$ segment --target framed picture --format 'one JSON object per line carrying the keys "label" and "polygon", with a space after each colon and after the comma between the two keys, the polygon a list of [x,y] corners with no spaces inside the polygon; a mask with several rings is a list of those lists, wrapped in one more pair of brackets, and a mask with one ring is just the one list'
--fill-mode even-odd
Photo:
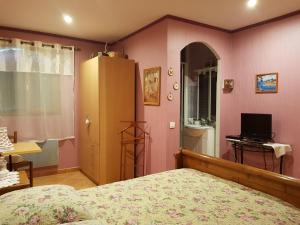
{"label": "framed picture", "polygon": [[226,79],[224,80],[224,84],[223,91],[227,93],[228,93],[232,91],[234,87],[234,80],[232,79]]}
{"label": "framed picture", "polygon": [[148,105],[159,106],[160,104],[160,98],[161,74],[161,67],[154,67],[156,68],[152,68],[146,69],[144,71],[143,87],[144,99],[144,105]]}
{"label": "framed picture", "polygon": [[268,74],[260,74],[256,75],[256,93],[277,93],[278,91],[278,73],[270,73]]}

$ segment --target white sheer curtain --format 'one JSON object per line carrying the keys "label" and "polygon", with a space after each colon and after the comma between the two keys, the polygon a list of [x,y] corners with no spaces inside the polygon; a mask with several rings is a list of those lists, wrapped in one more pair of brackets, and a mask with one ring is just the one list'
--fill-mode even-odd
{"label": "white sheer curtain", "polygon": [[74,47],[66,48],[57,44],[53,45],[46,45],[41,42],[26,42],[14,38],[11,42],[0,40],[0,126],[7,126],[10,132],[17,131],[19,139],[30,140],[61,139],[69,138],[74,136],[74,93],[73,89],[74,83]]}

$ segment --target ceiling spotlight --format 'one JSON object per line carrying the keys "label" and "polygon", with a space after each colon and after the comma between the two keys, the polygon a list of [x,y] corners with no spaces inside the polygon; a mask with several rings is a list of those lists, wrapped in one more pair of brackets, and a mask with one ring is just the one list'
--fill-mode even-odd
{"label": "ceiling spotlight", "polygon": [[70,24],[73,22],[73,18],[70,16],[66,14],[65,15],[64,13],[63,18],[65,22],[65,23]]}
{"label": "ceiling spotlight", "polygon": [[249,8],[254,8],[256,6],[257,2],[257,0],[248,0],[247,5]]}

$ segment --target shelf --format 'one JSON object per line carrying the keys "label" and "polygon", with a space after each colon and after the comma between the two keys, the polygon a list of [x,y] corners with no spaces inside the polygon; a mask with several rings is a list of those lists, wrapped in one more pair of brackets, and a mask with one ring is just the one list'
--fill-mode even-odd
{"label": "shelf", "polygon": [[4,188],[0,188],[0,195],[13,191],[26,188],[30,187],[30,182],[27,175],[25,171],[19,171],[20,181],[20,183],[7,187]]}

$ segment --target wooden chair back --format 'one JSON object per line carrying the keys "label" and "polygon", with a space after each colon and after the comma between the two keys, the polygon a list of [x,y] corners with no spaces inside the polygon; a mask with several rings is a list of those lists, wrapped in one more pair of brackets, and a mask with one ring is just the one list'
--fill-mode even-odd
{"label": "wooden chair back", "polygon": [[17,135],[17,131],[15,131],[14,130],[13,135],[8,135],[8,136],[12,143],[17,143],[17,138],[18,140]]}

